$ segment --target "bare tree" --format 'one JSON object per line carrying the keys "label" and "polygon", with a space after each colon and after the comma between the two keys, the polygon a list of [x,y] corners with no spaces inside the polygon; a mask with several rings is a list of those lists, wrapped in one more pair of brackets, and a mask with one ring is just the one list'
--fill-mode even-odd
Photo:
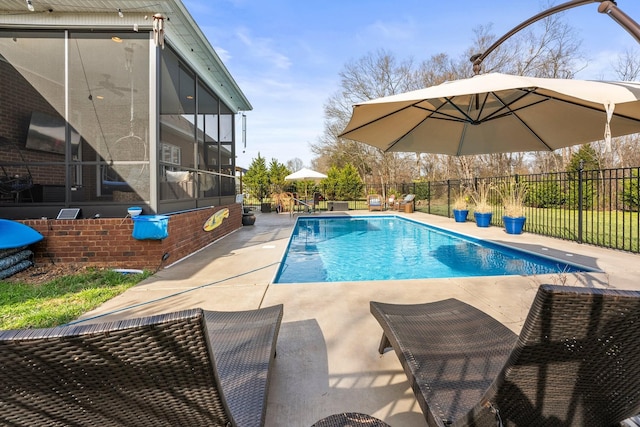
{"label": "bare tree", "polygon": [[[579,67],[583,66],[583,56],[580,49],[581,43],[572,28],[563,21],[561,15],[555,15],[508,39],[483,60],[483,72],[496,72],[543,77],[557,77],[570,78]],[[557,170],[563,167],[555,153],[534,153],[530,156],[526,153],[506,153],[499,154],[459,157],[452,160],[445,156],[423,157],[423,162],[429,161],[428,169],[441,171],[435,179],[446,179],[456,177],[466,178],[470,175],[503,175],[513,173],[523,173],[529,170],[546,170],[552,166]],[[496,39],[492,32],[492,25],[485,25],[474,28],[472,45],[460,58],[454,59],[445,54],[438,54],[423,62],[421,67],[422,79],[425,85],[439,84],[445,81],[469,77],[474,74],[469,59],[473,54],[486,51]]]}
{"label": "bare tree", "polygon": [[571,78],[585,66],[585,59],[581,51],[581,42],[577,37],[574,29],[562,20],[562,14],[555,14],[539,22],[542,28],[536,31],[530,27],[514,40],[517,46],[512,72],[519,75],[527,75],[536,77],[559,78]]}
{"label": "bare tree", "polygon": [[286,167],[292,172],[295,172],[302,169],[304,165],[303,161],[299,158],[296,157],[296,158],[288,160],[286,163]]}
{"label": "bare tree", "polygon": [[[586,62],[581,49],[581,41],[572,27],[565,22],[564,13],[550,16],[509,38],[483,61],[484,72],[502,72],[511,74],[553,78],[573,78],[576,72],[583,67]],[[563,162],[558,163],[558,158],[555,153],[534,153],[530,155],[523,153],[506,153],[478,156],[476,168],[500,175],[525,172],[529,170],[551,172],[546,168],[553,166],[555,170],[565,169]],[[483,26],[474,31],[475,36],[474,45],[467,53],[483,52],[495,39],[491,32],[491,26]]]}
{"label": "bare tree", "polygon": [[353,164],[367,183],[383,183],[402,178],[402,173],[407,170],[408,155],[400,153],[384,153],[379,149],[355,141],[342,139],[337,136],[348,122],[352,112],[353,104],[368,100],[403,92],[420,87],[420,82],[416,81],[416,75],[412,59],[399,62],[393,54],[380,49],[346,65],[340,73],[340,89],[329,98],[325,105],[325,131],[318,143],[311,145],[311,149],[318,157],[318,164],[342,167],[347,163]]}
{"label": "bare tree", "polygon": [[[634,134],[611,139],[611,145],[607,145],[604,140],[595,141],[590,144],[595,153],[599,167],[604,168],[627,167],[635,167],[640,165],[640,152],[638,152],[637,147],[640,140],[640,134]],[[635,81],[640,75],[640,60],[638,57],[639,51],[635,50],[626,50],[617,56],[617,60],[611,64],[613,70],[615,71],[617,79],[623,81]],[[576,148],[563,150],[564,165],[566,165],[573,154],[578,151]]]}
{"label": "bare tree", "polygon": [[[437,53],[416,66],[412,60],[398,61],[392,53],[380,50],[346,65],[340,73],[340,89],[330,97],[325,105],[325,132],[317,143],[312,145],[312,151],[318,156],[314,161],[318,164],[343,166],[347,161],[356,166],[365,182],[389,182],[404,178],[415,178],[422,173],[428,179],[468,178],[475,175],[522,173],[529,168],[547,171],[548,166],[557,164],[557,156],[528,156],[523,153],[515,153],[460,157],[413,153],[386,153],[365,144],[339,138],[339,134],[345,127],[352,113],[352,104],[471,76],[473,71],[469,58],[473,54],[485,51],[496,39],[491,30],[491,24],[475,28],[471,46],[457,58],[444,53]],[[491,53],[483,62],[484,72],[501,72],[542,77],[572,77],[582,64],[581,43],[574,30],[562,19],[563,13],[545,19],[526,30],[512,37]]]}
{"label": "bare tree", "polygon": [[637,49],[631,50],[626,49],[625,52],[618,56],[617,62],[613,64],[613,68],[620,80],[627,81],[636,81],[640,73],[640,54]]}

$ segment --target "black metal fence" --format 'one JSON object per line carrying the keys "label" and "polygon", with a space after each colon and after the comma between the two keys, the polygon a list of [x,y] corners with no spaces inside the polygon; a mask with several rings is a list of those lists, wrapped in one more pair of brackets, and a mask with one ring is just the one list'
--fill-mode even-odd
{"label": "black metal fence", "polygon": [[[527,185],[528,191],[525,200],[526,232],[636,253],[640,253],[640,167],[551,173],[482,178],[485,182],[494,187],[505,181],[514,179]],[[452,202],[462,190],[477,188],[479,179],[468,181],[454,180],[385,185],[359,185],[352,188],[331,188],[320,185],[301,191],[294,185],[283,190],[296,193],[298,200],[306,200],[318,210],[327,210],[333,205],[327,202],[334,200],[347,201],[349,209],[367,209],[366,194],[380,194],[387,199],[394,194],[397,200],[406,194],[416,194],[414,208],[419,211],[449,217],[453,216]],[[503,208],[496,192],[490,192],[489,200],[493,210],[492,225],[503,226]],[[305,205],[297,205],[298,210],[305,209]],[[469,220],[473,221],[473,215],[469,215]]]}

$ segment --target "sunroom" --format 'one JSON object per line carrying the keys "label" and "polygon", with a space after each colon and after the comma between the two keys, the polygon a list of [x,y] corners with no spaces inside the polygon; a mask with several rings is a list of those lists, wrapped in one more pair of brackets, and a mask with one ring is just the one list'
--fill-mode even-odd
{"label": "sunroom", "polygon": [[[236,198],[236,135],[244,135],[244,113],[253,108],[181,0],[136,0],[100,1],[0,0],[0,217],[19,221],[44,234],[44,240],[34,246],[35,260],[154,268],[169,258],[174,262],[242,226],[242,209]],[[131,212],[141,212],[143,217],[168,217],[168,236],[158,240],[135,239],[135,222],[128,218]],[[216,213],[221,227],[203,227]]]}
{"label": "sunroom", "polygon": [[84,217],[123,217],[130,205],[142,206],[147,213],[163,213],[234,203],[236,193],[235,156],[237,127],[241,126],[241,112],[251,109],[251,105],[180,0],[140,1],[30,1],[0,0],[0,207],[4,218],[55,218],[61,208],[80,208]]}

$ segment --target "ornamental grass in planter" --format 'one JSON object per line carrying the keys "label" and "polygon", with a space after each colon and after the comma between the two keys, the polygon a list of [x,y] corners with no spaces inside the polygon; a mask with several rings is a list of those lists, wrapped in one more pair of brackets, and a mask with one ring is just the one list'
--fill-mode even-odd
{"label": "ornamental grass in planter", "polygon": [[452,204],[454,218],[456,222],[465,222],[469,211],[469,191],[461,188],[461,189],[458,195],[454,200]]}
{"label": "ornamental grass in planter", "polygon": [[474,204],[474,216],[478,227],[488,227],[490,224],[492,216],[492,207],[489,201],[489,197],[492,190],[492,186],[484,180],[478,182],[475,189],[471,194]]}
{"label": "ornamental grass in planter", "polygon": [[503,204],[504,210],[503,220],[507,233],[512,234],[521,234],[526,220],[524,208],[525,199],[528,193],[528,184],[525,182],[520,182],[513,179],[502,182],[496,189]]}

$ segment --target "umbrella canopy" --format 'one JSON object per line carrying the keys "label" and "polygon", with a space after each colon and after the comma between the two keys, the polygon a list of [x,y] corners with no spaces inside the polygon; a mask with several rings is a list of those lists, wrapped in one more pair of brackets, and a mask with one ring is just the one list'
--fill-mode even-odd
{"label": "umbrella canopy", "polygon": [[380,98],[355,105],[350,121],[340,136],[365,143],[387,151],[467,155],[524,151],[550,151],[569,146],[604,139],[609,128],[612,137],[640,132],[640,82],[608,82],[562,79],[537,78],[490,73],[401,94]]}
{"label": "umbrella canopy", "polygon": [[285,180],[319,180],[327,178],[327,175],[321,173],[307,168],[303,168],[285,177]]}
{"label": "umbrella canopy", "polygon": [[[327,175],[321,173],[307,168],[303,168],[285,177],[285,180],[296,181],[306,181],[311,180],[316,181],[327,178]],[[306,182],[305,185],[305,201],[308,197],[308,190]],[[315,207],[315,196],[314,198],[313,203]]]}

